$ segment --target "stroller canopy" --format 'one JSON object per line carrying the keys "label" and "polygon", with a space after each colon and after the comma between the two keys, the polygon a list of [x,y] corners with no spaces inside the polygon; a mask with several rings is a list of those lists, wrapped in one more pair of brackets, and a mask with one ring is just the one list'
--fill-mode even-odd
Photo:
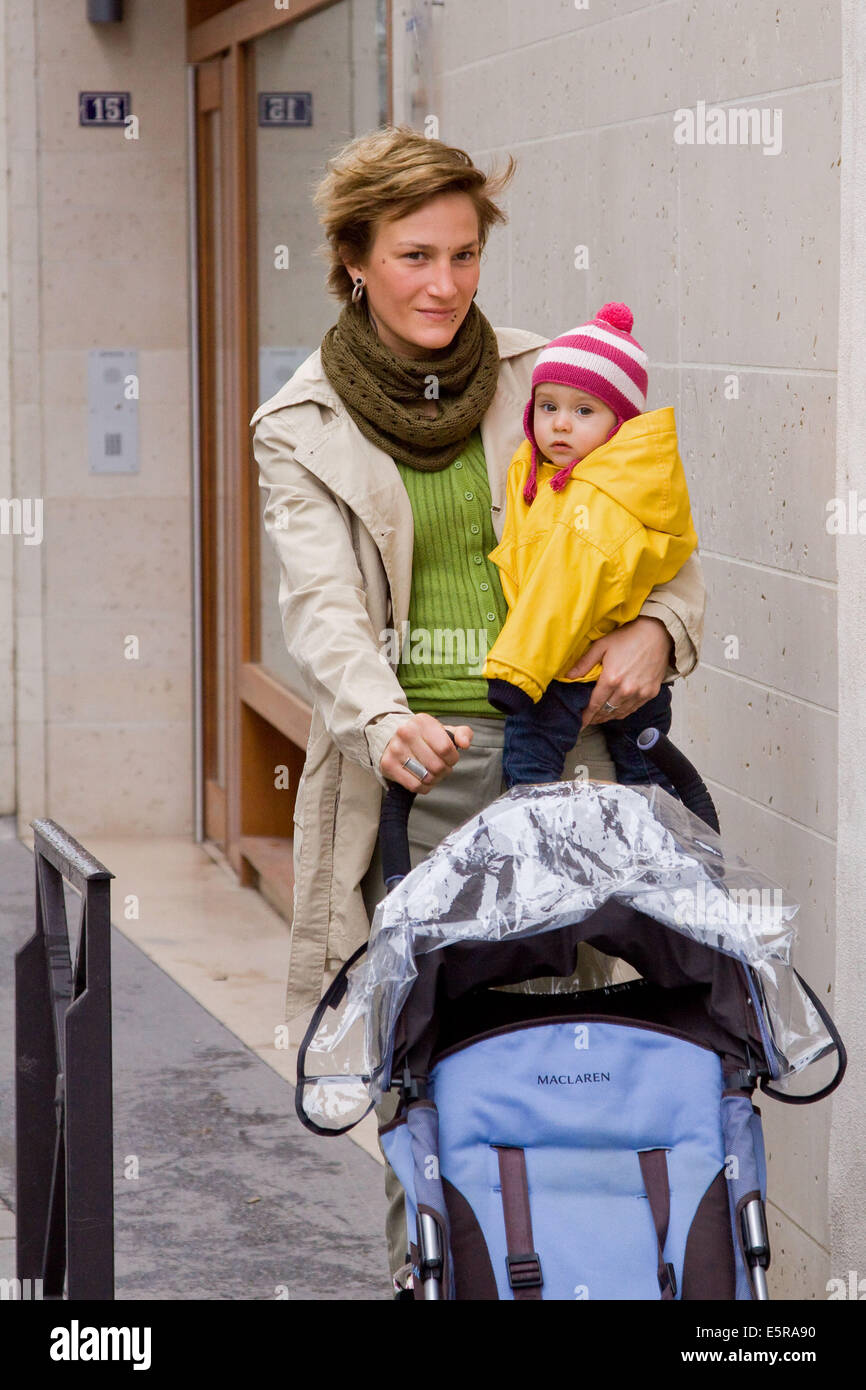
{"label": "stroller canopy", "polygon": [[[667,989],[695,985],[703,988],[706,1043],[736,1061],[759,1056],[767,1074],[782,1084],[833,1048],[835,1040],[792,966],[795,905],[768,876],[725,851],[718,833],[659,786],[578,781],[515,787],[445,838],[376,908],[369,945],[322,1003],[301,1052],[298,1094],[299,1115],[321,1132],[341,1132],[356,1123],[382,1095],[407,1058],[422,1059],[437,1001],[455,999],[479,988],[548,976],[565,977],[570,992],[610,983],[615,956],[628,961],[647,981]],[[574,972],[581,940],[606,953],[607,975],[594,958],[592,976]]]}

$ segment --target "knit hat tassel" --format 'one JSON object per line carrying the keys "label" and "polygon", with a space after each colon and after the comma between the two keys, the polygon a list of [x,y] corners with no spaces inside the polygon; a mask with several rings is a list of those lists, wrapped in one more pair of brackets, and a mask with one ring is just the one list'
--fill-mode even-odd
{"label": "knit hat tassel", "polygon": [[573,471],[578,465],[579,460],[573,460],[572,462],[557,472],[551,480],[550,485],[551,489],[556,492],[561,491],[569,480]]}
{"label": "knit hat tassel", "polygon": [[537,447],[533,441],[531,452],[531,465],[529,474],[523,492],[525,502],[529,505],[534,501],[537,493],[537,472],[538,468],[537,451]]}

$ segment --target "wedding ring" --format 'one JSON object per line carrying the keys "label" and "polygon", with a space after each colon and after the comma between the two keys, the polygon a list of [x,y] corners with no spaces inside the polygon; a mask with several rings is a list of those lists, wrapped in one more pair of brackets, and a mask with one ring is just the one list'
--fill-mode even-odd
{"label": "wedding ring", "polygon": [[406,759],[402,765],[405,768],[420,781],[423,781],[429,773],[427,769],[414,757],[411,756]]}
{"label": "wedding ring", "polygon": [[605,702],[602,707],[602,710],[605,711],[614,712],[618,707],[614,706],[608,702]]}

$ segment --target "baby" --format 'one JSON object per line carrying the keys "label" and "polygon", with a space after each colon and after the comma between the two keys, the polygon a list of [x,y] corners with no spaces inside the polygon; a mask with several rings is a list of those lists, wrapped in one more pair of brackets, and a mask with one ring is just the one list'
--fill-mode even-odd
{"label": "baby", "polygon": [[[508,474],[506,516],[502,539],[489,556],[498,565],[509,614],[483,668],[490,704],[507,714],[502,764],[506,785],[558,781],[581,728],[581,717],[603,668],[597,662],[585,676],[570,680],[566,674],[595,640],[635,618],[653,587],[670,581],[697,546],[685,475],[679,455],[673,408],[646,412],[647,356],[630,333],[634,319],[626,304],[607,303],[591,321],[550,342],[539,354],[532,376],[532,394],[524,412],[525,443],[514,454]],[[662,684],[658,694],[629,716],[600,724],[620,783],[656,783],[675,795],[673,786],[638,749],[635,737],[649,725],[668,733],[671,722],[671,686]]]}

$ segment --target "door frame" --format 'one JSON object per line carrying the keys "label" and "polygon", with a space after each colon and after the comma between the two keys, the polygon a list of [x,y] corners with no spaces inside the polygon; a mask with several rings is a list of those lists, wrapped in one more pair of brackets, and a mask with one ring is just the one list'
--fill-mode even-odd
{"label": "door frame", "polygon": [[[209,267],[201,265],[206,170],[202,168],[201,119],[216,104],[221,111],[222,273],[222,315],[224,326],[224,409],[220,424],[225,442],[226,533],[224,589],[226,630],[224,683],[226,735],[224,854],[243,886],[256,886],[290,919],[293,882],[291,849],[295,794],[303,767],[311,717],[310,706],[260,665],[260,496],[248,422],[257,405],[258,314],[255,164],[256,134],[254,39],[343,0],[291,0],[291,9],[276,8],[274,0],[240,0],[213,14],[215,0],[188,0],[188,17],[209,9],[211,16],[187,27],[187,50],[190,78],[190,124],[192,288],[195,482],[194,487],[196,630],[196,839],[205,843],[205,790],[207,710],[214,707],[205,680],[213,658],[201,601],[202,572],[208,569],[201,528],[208,504],[208,480],[202,473],[212,452],[206,433],[213,418],[212,383],[199,370],[208,353],[209,308],[199,290]],[[388,66],[391,71],[391,0],[385,6]],[[288,789],[275,786],[277,769],[286,768]],[[392,119],[391,86],[388,82],[388,120]]]}

